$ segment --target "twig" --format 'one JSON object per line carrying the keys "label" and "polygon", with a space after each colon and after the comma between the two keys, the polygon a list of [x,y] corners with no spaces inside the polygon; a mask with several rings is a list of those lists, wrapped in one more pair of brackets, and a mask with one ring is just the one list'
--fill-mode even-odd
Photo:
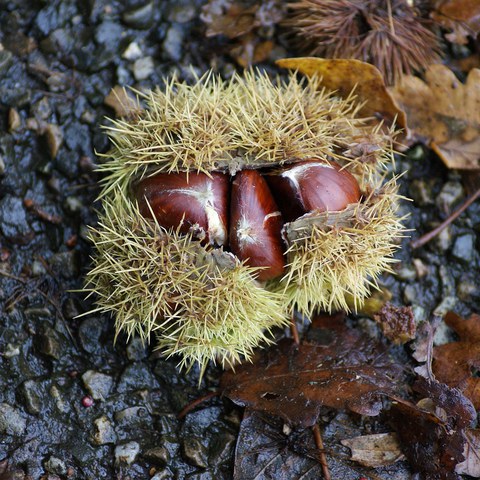
{"label": "twig", "polygon": [[323,441],[321,435],[320,429],[317,423],[312,427],[312,430],[314,435],[315,443],[317,447],[319,455],[319,460],[321,465],[322,473],[324,480],[331,480],[331,476],[329,470],[326,457],[324,450],[324,446]]}
{"label": "twig", "polygon": [[196,399],[185,406],[182,410],[177,416],[178,420],[183,418],[198,405],[210,399],[220,395],[220,391],[214,391],[216,392],[211,392]]}
{"label": "twig", "polygon": [[427,243],[431,240],[442,231],[450,224],[470,206],[476,200],[480,197],[480,189],[479,189],[471,196],[455,211],[443,222],[434,229],[428,233],[411,242],[411,248],[414,249],[421,247]]}
{"label": "twig", "polygon": [[290,322],[290,328],[293,339],[296,345],[299,345],[300,343],[300,339],[296,323],[294,314],[292,314]]}

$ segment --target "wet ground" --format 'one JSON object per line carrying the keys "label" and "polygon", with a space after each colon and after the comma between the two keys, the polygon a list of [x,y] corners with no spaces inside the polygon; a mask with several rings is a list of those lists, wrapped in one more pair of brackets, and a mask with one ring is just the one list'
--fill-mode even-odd
{"label": "wet ground", "polygon": [[[191,64],[198,73],[213,67],[227,77],[236,67],[224,52],[225,40],[205,39],[199,15],[202,2],[129,0],[124,2],[100,0],[28,1],[0,1],[0,478],[145,479],[224,479],[232,478],[234,452],[241,412],[226,400],[213,399],[181,421],[175,415],[189,402],[217,386],[220,371],[212,367],[198,390],[196,373],[178,374],[174,360],[167,361],[135,339],[128,343],[120,336],[115,344],[113,322],[107,317],[91,315],[77,318],[92,306],[79,292],[89,263],[90,246],[86,238],[86,226],[96,224],[95,199],[98,193],[95,151],[106,152],[109,143],[99,127],[114,112],[103,102],[113,86],[120,84],[148,88],[160,83],[163,76],[177,73],[180,78],[192,79]],[[475,309],[480,297],[479,262],[480,204],[476,204],[430,244],[412,253],[407,244],[399,255],[398,276],[384,278],[396,305],[412,305],[419,322],[452,309],[464,316]],[[415,200],[402,206],[414,237],[431,229],[466,197],[459,174],[447,171],[433,155],[418,146],[397,162],[398,171],[409,170],[402,180],[402,192]],[[435,341],[443,342],[451,334],[441,325]],[[360,318],[356,327],[375,330],[372,321]],[[275,56],[288,52],[277,37]],[[325,427],[327,438],[336,427],[328,423]],[[397,478],[394,473],[384,473],[381,478]],[[263,66],[273,72],[273,63],[267,62]],[[11,473],[1,475],[7,464]],[[343,478],[356,478],[352,473]]]}

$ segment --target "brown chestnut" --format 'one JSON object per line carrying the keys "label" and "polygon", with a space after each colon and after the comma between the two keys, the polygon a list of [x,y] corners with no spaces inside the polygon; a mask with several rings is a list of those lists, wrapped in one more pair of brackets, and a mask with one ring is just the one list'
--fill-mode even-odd
{"label": "brown chestnut", "polygon": [[153,214],[160,225],[166,228],[180,228],[181,233],[192,233],[197,238],[216,245],[225,245],[227,241],[229,184],[229,177],[221,173],[211,173],[210,176],[203,173],[163,173],[143,179],[136,185],[135,194],[138,201],[140,212],[144,217],[151,218]]}
{"label": "brown chestnut", "polygon": [[280,232],[283,224],[282,218],[274,199],[264,178],[255,170],[244,170],[236,174],[232,186],[230,224],[230,250],[241,260],[245,260],[247,264],[253,267],[267,267],[259,271],[257,278],[262,281],[268,280],[281,275],[284,271],[285,265],[283,244]]}
{"label": "brown chestnut", "polygon": [[340,165],[330,161],[323,161],[313,159],[296,163],[280,171],[266,174],[266,179],[286,221],[292,221],[306,213],[313,211],[321,212],[328,211],[341,211],[349,204],[359,202],[361,195],[357,180],[345,169],[341,169]]}

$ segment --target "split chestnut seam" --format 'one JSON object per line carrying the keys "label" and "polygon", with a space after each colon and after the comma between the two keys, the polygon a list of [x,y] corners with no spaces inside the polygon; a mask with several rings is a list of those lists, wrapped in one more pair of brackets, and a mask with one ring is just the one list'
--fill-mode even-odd
{"label": "split chestnut seam", "polygon": [[272,341],[272,328],[285,325],[295,309],[308,318],[317,310],[347,310],[361,305],[382,272],[389,269],[403,229],[397,214],[399,196],[395,178],[385,181],[389,164],[393,161],[392,137],[358,116],[359,107],[352,98],[346,100],[322,89],[318,77],[300,80],[292,73],[285,82],[251,70],[225,81],[210,72],[191,85],[171,79],[164,89],[137,95],[147,106],[105,128],[114,146],[98,169],[105,174],[101,196],[103,211],[90,235],[95,251],[85,290],[95,295],[96,312],[110,312],[115,317],[117,330],[147,340],[155,333],[159,347],[167,356],[179,354],[180,366],[188,369],[198,362],[202,373],[210,360],[232,365],[251,358],[255,347]]}

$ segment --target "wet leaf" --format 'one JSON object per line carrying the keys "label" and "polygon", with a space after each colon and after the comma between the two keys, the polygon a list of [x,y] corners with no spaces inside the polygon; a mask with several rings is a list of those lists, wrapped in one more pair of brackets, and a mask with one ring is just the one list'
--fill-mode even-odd
{"label": "wet leaf", "polygon": [[381,327],[384,335],[390,340],[398,344],[402,344],[415,338],[416,326],[413,312],[411,307],[397,307],[389,303],[386,303],[377,314],[374,315],[374,319]]}
{"label": "wet leaf", "polygon": [[446,324],[456,331],[459,337],[459,341],[446,344],[434,348],[433,353],[433,372],[438,380],[445,383],[450,386],[460,389],[472,402],[476,409],[480,409],[480,379],[473,375],[480,367],[480,315],[474,314],[465,320],[452,312],[448,312],[444,319]]}
{"label": "wet leaf", "polygon": [[297,70],[308,76],[316,74],[322,78],[322,84],[328,89],[337,91],[343,97],[349,97],[353,90],[359,102],[363,104],[360,113],[365,116],[372,116],[390,126],[395,122],[397,128],[406,129],[406,118],[404,113],[390,94],[387,89],[380,71],[373,65],[353,59],[325,59],[309,57],[291,58],[281,59],[276,62],[279,67]]}
{"label": "wet leaf", "polygon": [[300,345],[296,345],[287,339],[260,354],[251,365],[242,365],[234,372],[225,372],[220,383],[223,394],[239,405],[280,416],[290,424],[307,427],[315,424],[322,406],[338,409],[347,409],[363,415],[376,416],[382,408],[382,397],[386,395],[395,395],[396,383],[401,380],[401,367],[390,359],[381,345],[363,336],[358,331],[346,328],[341,315],[319,317],[314,320],[308,338]]}
{"label": "wet leaf", "polygon": [[443,27],[452,31],[445,37],[450,41],[455,43],[464,44],[468,43],[468,36],[475,38],[480,31],[480,2],[477,0],[437,0],[434,5],[434,9],[431,13],[431,17]]}
{"label": "wet leaf", "polygon": [[403,451],[414,471],[422,473],[426,480],[440,479],[445,480],[455,480],[459,477],[455,472],[456,465],[464,460],[465,436],[465,431],[476,418],[476,413],[471,403],[461,392],[435,380],[419,377],[413,388],[423,399],[418,406],[407,402],[399,402],[394,405],[389,413],[393,425],[399,436]]}
{"label": "wet leaf", "polygon": [[421,141],[432,147],[449,169],[480,169],[480,69],[474,69],[470,71],[465,84],[461,83],[445,65],[430,65],[425,74],[425,81],[413,76],[405,76],[391,91],[392,95],[407,113],[408,128],[412,131],[411,141]]}
{"label": "wet leaf", "polygon": [[263,415],[247,409],[241,424],[235,455],[234,474],[234,480],[248,479],[255,480],[274,478],[278,480],[291,480],[303,478],[315,479],[322,478],[321,467],[317,460],[318,454],[313,438],[313,434],[310,429],[298,431],[284,428],[284,422],[277,417]]}
{"label": "wet leaf", "polygon": [[341,444],[351,449],[352,455],[351,460],[359,463],[367,467],[377,467],[389,465],[404,459],[404,458],[397,435],[392,432],[386,433],[368,435],[342,440]]}
{"label": "wet leaf", "polygon": [[464,454],[465,460],[457,465],[455,471],[459,474],[466,474],[476,478],[480,478],[480,430],[476,429],[466,431],[466,438]]}

